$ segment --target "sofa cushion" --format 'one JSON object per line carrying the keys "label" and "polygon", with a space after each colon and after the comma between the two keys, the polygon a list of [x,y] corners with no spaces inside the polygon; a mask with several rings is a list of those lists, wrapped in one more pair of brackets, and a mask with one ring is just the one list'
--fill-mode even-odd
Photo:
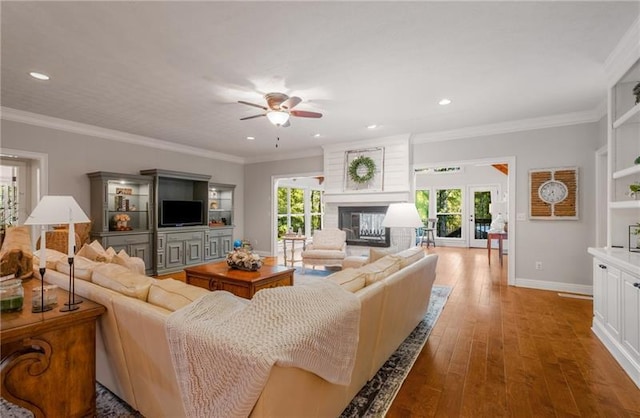
{"label": "sofa cushion", "polygon": [[148,297],[148,302],[152,304],[166,309],[172,311],[182,308],[196,299],[206,294],[211,293],[207,290],[199,287],[188,285],[184,282],[171,278],[166,279],[154,279],[150,287]]}
{"label": "sofa cushion", "polygon": [[[63,261],[68,263],[67,254],[65,254],[56,250],[46,248],[46,269],[53,270],[57,270],[57,261]],[[40,254],[41,250],[38,250],[33,253],[34,257],[33,264],[38,269],[40,261]]]}
{"label": "sofa cushion", "polygon": [[400,260],[400,268],[403,268],[409,265],[414,263],[425,256],[425,253],[422,247],[414,247],[404,250],[393,255]]}
{"label": "sofa cushion", "polygon": [[386,256],[386,255],[393,254],[395,250],[395,249],[391,247],[389,248],[371,248],[370,250],[370,254],[368,262],[371,263],[376,261]]}
{"label": "sofa cushion", "polygon": [[[74,264],[74,278],[80,279],[88,281],[92,281],[92,275],[95,268],[101,264],[82,256],[76,255],[73,262]],[[70,268],[67,256],[57,261],[55,270],[61,273],[69,275]],[[47,252],[52,250],[47,249]]]}
{"label": "sofa cushion", "polygon": [[103,287],[113,290],[119,293],[145,301],[147,300],[149,289],[153,280],[152,278],[134,272],[123,266],[112,263],[102,263],[95,267],[92,276],[92,282]]}
{"label": "sofa cushion", "polygon": [[342,286],[342,288],[351,292],[355,292],[365,287],[365,272],[359,270],[359,269],[347,268],[337,272],[327,277],[327,279],[333,282]]}
{"label": "sofa cushion", "polygon": [[374,262],[361,267],[359,270],[365,274],[365,286],[368,286],[387,277],[400,269],[400,260],[392,255],[388,255]]}
{"label": "sofa cushion", "polygon": [[138,257],[130,257],[123,249],[118,254],[114,255],[111,259],[111,263],[118,264],[127,268],[137,273],[145,275],[145,265],[144,260]]}

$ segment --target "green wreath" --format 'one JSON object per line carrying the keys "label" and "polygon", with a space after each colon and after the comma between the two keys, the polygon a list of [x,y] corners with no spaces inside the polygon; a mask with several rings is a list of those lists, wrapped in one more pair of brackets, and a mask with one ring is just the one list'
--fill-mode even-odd
{"label": "green wreath", "polygon": [[[352,161],[349,166],[349,178],[356,183],[361,184],[366,183],[372,179],[375,175],[376,167],[375,162],[369,157],[363,156],[359,156]],[[363,175],[359,175],[358,171],[361,166],[365,167],[367,171]]]}

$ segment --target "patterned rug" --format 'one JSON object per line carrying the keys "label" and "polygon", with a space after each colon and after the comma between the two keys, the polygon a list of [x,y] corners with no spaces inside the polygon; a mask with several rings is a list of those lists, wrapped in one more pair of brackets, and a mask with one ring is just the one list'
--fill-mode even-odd
{"label": "patterned rug", "polygon": [[[443,286],[433,286],[428,312],[423,319],[396,351],[381,368],[371,381],[365,385],[343,412],[340,418],[381,417],[386,414],[403,382],[408,374],[442,311],[451,291],[451,287]],[[97,418],[109,418],[113,417],[126,418],[131,417],[142,418],[142,415],[138,413],[100,384],[96,384],[97,400]],[[4,398],[0,398],[0,416],[4,418],[24,418],[33,416],[31,412],[7,402]]]}

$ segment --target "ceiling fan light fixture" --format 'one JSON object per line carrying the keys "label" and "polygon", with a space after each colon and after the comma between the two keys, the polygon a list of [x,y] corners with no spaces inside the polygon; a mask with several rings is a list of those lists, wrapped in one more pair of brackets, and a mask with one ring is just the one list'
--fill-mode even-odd
{"label": "ceiling fan light fixture", "polygon": [[283,125],[289,120],[289,116],[290,116],[288,112],[277,110],[273,110],[268,112],[267,112],[266,116],[273,125],[279,126]]}

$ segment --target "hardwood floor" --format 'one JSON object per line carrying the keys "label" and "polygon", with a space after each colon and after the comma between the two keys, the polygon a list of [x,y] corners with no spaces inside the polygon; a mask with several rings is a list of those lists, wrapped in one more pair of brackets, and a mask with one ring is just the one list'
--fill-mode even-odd
{"label": "hardwood floor", "polygon": [[453,286],[453,291],[434,329],[388,413],[387,417],[603,417],[640,417],[640,391],[590,330],[592,317],[592,301],[561,297],[555,292],[511,287],[507,285],[507,256],[502,269],[496,261],[488,266],[486,250],[478,249],[431,248],[427,252],[439,254],[436,284]]}

